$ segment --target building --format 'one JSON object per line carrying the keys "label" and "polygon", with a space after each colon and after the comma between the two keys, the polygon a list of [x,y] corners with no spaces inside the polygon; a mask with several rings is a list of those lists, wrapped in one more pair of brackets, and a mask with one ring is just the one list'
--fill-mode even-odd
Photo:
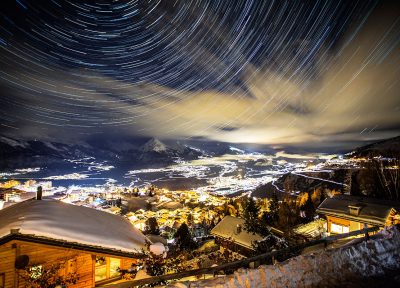
{"label": "building", "polygon": [[259,241],[263,239],[260,235],[250,233],[244,230],[244,219],[234,217],[230,216],[225,216],[211,231],[211,235],[213,235],[220,244],[226,248],[245,256],[249,256],[253,252],[253,248],[252,244],[256,241]]}
{"label": "building", "polygon": [[345,195],[338,195],[331,198],[327,198],[321,203],[317,209],[317,213],[326,217],[327,223],[327,232],[335,234],[346,233],[353,231],[362,229],[365,227],[381,227],[388,226],[400,223],[400,217],[399,213],[400,209],[400,204],[399,202],[368,198]]}
{"label": "building", "polygon": [[[28,193],[18,189],[13,188],[9,188],[5,189],[0,188],[0,200],[2,200],[6,203],[9,204],[18,202],[34,197],[35,193]],[[7,206],[9,205],[4,205]]]}
{"label": "building", "polygon": [[143,254],[148,239],[125,219],[119,216],[89,208],[68,204],[55,200],[41,200],[31,199],[0,210],[0,283],[4,283],[3,287],[25,287],[23,275],[31,277],[36,277],[54,264],[59,264],[60,268],[56,270],[56,274],[65,275],[72,273],[78,276],[77,284],[67,286],[72,288],[85,287],[91,287],[120,279],[118,269],[129,269]]}

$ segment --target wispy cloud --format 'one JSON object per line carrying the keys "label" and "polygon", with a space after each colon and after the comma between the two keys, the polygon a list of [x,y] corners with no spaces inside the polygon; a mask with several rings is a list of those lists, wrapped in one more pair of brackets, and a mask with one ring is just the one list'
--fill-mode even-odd
{"label": "wispy cloud", "polygon": [[244,89],[228,89],[224,92],[213,90],[191,91],[171,88],[152,83],[132,84],[86,70],[60,70],[49,73],[39,66],[35,67],[38,72],[34,79],[20,68],[9,68],[9,73],[1,75],[0,84],[11,92],[5,94],[7,106],[2,111],[2,127],[17,127],[19,132],[14,129],[10,133],[28,137],[83,139],[93,133],[109,133],[119,129],[119,133],[136,136],[156,136],[160,138],[177,139],[197,137],[229,142],[293,145],[311,145],[318,144],[335,146],[352,141],[369,140],[393,136],[400,133],[400,74],[399,41],[400,22],[396,11],[378,10],[356,33],[349,31],[334,55],[322,48],[315,68],[319,75],[311,80],[290,70],[279,71],[270,67],[259,67],[244,62],[240,77]]}

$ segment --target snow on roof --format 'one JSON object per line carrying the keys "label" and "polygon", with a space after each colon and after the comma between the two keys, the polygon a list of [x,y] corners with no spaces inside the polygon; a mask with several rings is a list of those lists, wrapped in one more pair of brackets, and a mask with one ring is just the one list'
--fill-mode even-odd
{"label": "snow on roof", "polygon": [[[252,242],[259,241],[263,239],[260,235],[256,234],[254,235],[244,230],[244,219],[234,217],[230,216],[226,216],[211,230],[211,234],[217,236],[227,239],[232,239],[232,241],[243,246],[248,248],[252,248]],[[239,225],[242,229],[237,229]]]}
{"label": "snow on roof", "polygon": [[127,220],[119,216],[89,208],[65,203],[55,200],[48,199],[42,200],[31,199],[11,206],[0,211],[0,239],[10,234],[12,229],[19,229],[19,233],[23,235],[29,235],[70,242],[133,253],[141,253],[141,249],[145,247],[146,237]]}
{"label": "snow on roof", "polygon": [[[384,225],[387,218],[392,209],[393,208],[399,211],[400,204],[399,202],[391,201],[369,198],[352,196],[344,195],[339,195],[331,198],[327,198],[320,204],[317,210],[317,213],[337,216],[339,217],[352,219],[361,222],[372,223],[380,225]],[[349,206],[359,208],[359,215],[355,216],[350,214],[350,210]]]}
{"label": "snow on roof", "polygon": [[183,207],[183,206],[180,202],[172,201],[170,202],[162,203],[157,206],[158,209],[162,209],[175,210]]}

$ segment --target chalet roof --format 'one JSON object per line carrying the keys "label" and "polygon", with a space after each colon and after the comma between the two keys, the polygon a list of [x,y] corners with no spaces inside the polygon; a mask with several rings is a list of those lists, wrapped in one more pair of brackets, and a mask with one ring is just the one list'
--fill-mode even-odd
{"label": "chalet roof", "polygon": [[68,247],[68,243],[72,243],[77,247],[90,247],[98,250],[111,251],[117,251],[132,254],[141,254],[145,246],[146,237],[127,220],[119,216],[90,208],[64,203],[60,201],[48,199],[40,200],[31,199],[0,210],[0,240],[11,239],[10,236],[18,236],[17,239],[44,240],[52,241],[59,244],[62,240]]}
{"label": "chalet roof", "polygon": [[[377,199],[353,196],[345,195],[338,195],[331,198],[327,198],[321,203],[317,209],[317,213],[332,216],[364,223],[382,226],[384,225],[392,209],[400,212],[400,202],[381,200]],[[358,215],[350,214],[350,208],[360,209]]]}
{"label": "chalet roof", "polygon": [[180,202],[172,201],[168,202],[162,203],[157,206],[158,209],[163,209],[174,210],[182,208],[183,206]]}
{"label": "chalet roof", "polygon": [[[229,239],[235,243],[244,247],[252,249],[252,243],[255,241],[259,241],[263,239],[260,235],[256,234],[254,235],[244,230],[244,219],[234,217],[230,216],[225,216],[211,231],[212,235],[226,239]],[[239,234],[237,228],[239,224],[241,227]]]}

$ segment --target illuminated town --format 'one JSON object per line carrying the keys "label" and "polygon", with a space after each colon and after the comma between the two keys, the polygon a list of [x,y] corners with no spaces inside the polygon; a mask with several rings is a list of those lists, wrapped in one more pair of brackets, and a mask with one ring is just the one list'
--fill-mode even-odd
{"label": "illuminated town", "polygon": [[400,2],[387,0],[355,1],[138,0],[88,1],[58,0],[5,0],[0,2],[0,288],[114,288],[159,287],[175,288],[400,287]]}
{"label": "illuminated town", "polygon": [[[151,279],[152,269],[162,269],[162,274],[171,275],[187,270],[193,270],[217,266],[232,261],[243,261],[256,254],[310,242],[339,233],[347,233],[361,228],[362,224],[355,222],[349,226],[338,225],[319,211],[326,201],[326,197],[335,199],[341,195],[357,198],[351,195],[351,177],[329,177],[341,171],[361,171],[372,161],[382,161],[390,169],[398,169],[396,158],[370,160],[364,157],[352,157],[352,155],[286,155],[284,161],[280,152],[273,156],[268,156],[258,153],[218,156],[189,161],[180,161],[165,168],[130,170],[125,176],[132,181],[128,187],[113,179],[104,179],[102,185],[83,185],[55,186],[52,181],[67,180],[74,182],[90,178],[90,171],[97,171],[95,161],[88,162],[88,174],[73,173],[49,176],[42,180],[15,180],[27,173],[38,173],[40,168],[28,169],[18,169],[1,175],[4,179],[11,178],[0,183],[0,208],[4,209],[33,198],[37,199],[38,190],[45,199],[98,210],[125,218],[134,227],[146,235],[150,251],[150,260],[135,262],[116,274],[127,282]],[[204,186],[197,186],[190,190],[172,190],[155,186],[152,182],[162,183],[162,177],[171,181],[182,178],[205,179]],[[257,221],[266,221],[258,229],[266,229],[267,234],[254,230],[254,234],[245,231],[249,213],[256,213]],[[186,227],[189,238],[184,244],[177,235]],[[389,223],[400,223],[400,214],[392,211],[393,215]],[[95,280],[101,282],[109,277],[97,270]],[[286,177],[294,177],[298,179],[291,184],[282,181]],[[216,167],[220,168],[218,177],[214,172],[209,176],[210,170]],[[247,170],[240,169],[239,163],[246,163]],[[142,175],[147,176],[147,182],[140,180]],[[117,264],[121,266],[121,261],[111,257]],[[158,178],[150,178],[153,173],[158,173]],[[301,179],[307,182],[306,186],[301,186]],[[263,241],[269,243],[268,247],[262,246]],[[380,225],[387,225],[388,218]],[[389,205],[386,209],[398,209]],[[199,279],[189,277],[186,281]],[[256,171],[251,167],[262,167]],[[314,251],[322,249],[315,246]],[[109,170],[115,167],[107,166]],[[259,190],[265,190],[261,195]],[[210,278],[212,274],[203,277]],[[141,182],[140,186],[133,185]]]}

